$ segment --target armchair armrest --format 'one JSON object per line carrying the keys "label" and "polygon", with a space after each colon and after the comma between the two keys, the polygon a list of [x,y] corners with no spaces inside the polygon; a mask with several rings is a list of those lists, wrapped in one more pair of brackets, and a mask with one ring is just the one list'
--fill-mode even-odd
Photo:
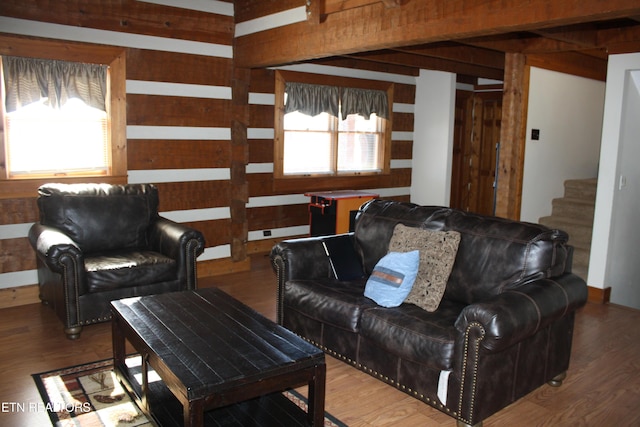
{"label": "armchair armrest", "polygon": [[465,307],[457,319],[455,326],[458,331],[464,334],[475,326],[481,328],[483,336],[479,344],[488,351],[495,352],[502,350],[532,335],[545,326],[584,305],[587,300],[587,287],[585,282],[575,274],[566,273],[561,276],[549,279],[540,279],[502,293],[490,299]]}
{"label": "armchair armrest", "polygon": [[150,247],[163,254],[178,261],[178,275],[181,282],[185,284],[186,289],[195,289],[197,280],[196,263],[196,258],[203,253],[205,245],[204,236],[200,231],[162,217],[160,217],[151,225],[149,233]]}
{"label": "armchair armrest", "polygon": [[52,271],[59,273],[63,273],[67,260],[73,260],[76,265],[84,265],[83,254],[78,245],[69,237],[58,229],[37,223],[29,229],[28,237],[31,245],[36,252],[39,259]]}
{"label": "armchair armrest", "polygon": [[205,244],[204,237],[200,231],[162,217],[158,217],[160,218],[151,225],[149,238],[151,247],[158,252],[175,259],[182,253],[189,243],[195,244],[194,250],[197,256],[203,252]]}
{"label": "armchair armrest", "polygon": [[[77,243],[57,228],[36,223],[29,229],[28,238],[36,253],[39,275],[47,276],[46,269],[60,275],[64,295],[81,295],[86,292],[85,281],[84,255]],[[74,319],[72,323],[77,323],[77,299],[71,297],[67,306],[67,319]]]}

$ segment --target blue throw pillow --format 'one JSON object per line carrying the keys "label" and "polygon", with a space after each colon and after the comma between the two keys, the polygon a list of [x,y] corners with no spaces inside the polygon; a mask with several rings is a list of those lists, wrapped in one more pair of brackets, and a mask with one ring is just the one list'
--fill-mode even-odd
{"label": "blue throw pillow", "polygon": [[410,292],[417,275],[419,264],[419,250],[403,253],[397,252],[390,252],[381,259],[376,265],[366,284],[364,295],[373,300],[379,305],[385,307],[395,307],[400,306]]}

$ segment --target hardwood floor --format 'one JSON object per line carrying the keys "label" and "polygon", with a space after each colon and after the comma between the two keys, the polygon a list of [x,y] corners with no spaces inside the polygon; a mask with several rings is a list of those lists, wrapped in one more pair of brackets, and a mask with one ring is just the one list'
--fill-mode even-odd
{"label": "hardwood floor", "polygon": [[[578,314],[574,336],[572,360],[567,379],[560,388],[544,386],[486,420],[485,427],[512,426],[640,426],[640,325],[640,312],[618,306],[588,303]],[[78,341],[70,341],[65,338],[61,324],[50,308],[36,304],[0,310],[0,426],[47,426],[49,422],[46,413],[11,411],[15,404],[37,403],[41,401],[30,374],[111,357],[111,331],[109,323],[86,327]],[[455,421],[446,415],[332,357],[328,357],[326,410],[352,427],[380,426],[455,426]],[[201,287],[218,286],[271,319],[275,319],[275,278],[266,256],[254,255],[252,261],[252,271],[203,279],[198,283]]]}

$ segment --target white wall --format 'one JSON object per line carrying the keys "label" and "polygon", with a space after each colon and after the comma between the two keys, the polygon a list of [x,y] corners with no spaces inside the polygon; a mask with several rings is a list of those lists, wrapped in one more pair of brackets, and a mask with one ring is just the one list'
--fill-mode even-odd
{"label": "white wall", "polygon": [[455,74],[437,71],[421,70],[419,75],[416,79],[416,100],[414,118],[414,134],[412,168],[411,195],[411,201],[421,205],[432,205],[449,206],[452,159],[456,78]]}
{"label": "white wall", "polygon": [[609,255],[607,260],[606,281],[612,287],[611,302],[635,308],[640,310],[640,284],[637,279],[640,272],[640,263],[638,263],[637,244],[640,240],[640,229],[637,225],[637,215],[640,210],[640,171],[636,165],[640,157],[640,90],[640,69],[626,73],[622,114],[619,152],[617,170],[617,177],[618,185],[614,191],[613,211],[609,241]]}
{"label": "white wall", "polygon": [[[539,218],[551,214],[553,199],[564,195],[564,181],[568,179],[593,178],[597,176],[601,136],[605,83],[548,70],[532,67],[530,75],[530,83],[522,193],[521,221],[538,222]],[[531,129],[540,129],[540,140],[531,140]]]}
{"label": "white wall", "polygon": [[[640,268],[637,261],[637,244],[639,240],[637,222],[637,215],[640,196],[640,172],[637,167],[639,152],[639,132],[640,102],[637,98],[638,84],[638,72],[640,72],[640,53],[619,55],[610,55],[608,65],[600,166],[588,280],[590,286],[601,288],[611,287],[611,300],[619,304],[634,306],[639,303],[637,278]],[[626,186],[620,186],[621,175],[626,178]],[[634,302],[628,298],[636,298]]]}

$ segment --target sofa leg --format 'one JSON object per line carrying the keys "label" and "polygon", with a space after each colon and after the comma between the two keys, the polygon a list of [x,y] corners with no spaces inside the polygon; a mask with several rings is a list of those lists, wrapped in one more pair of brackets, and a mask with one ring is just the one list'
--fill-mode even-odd
{"label": "sofa leg", "polygon": [[81,329],[82,331],[82,326],[75,326],[77,327],[65,328],[64,330],[65,334],[66,334],[68,339],[73,340],[77,339],[80,337]]}
{"label": "sofa leg", "polygon": [[563,381],[566,377],[567,376],[566,372],[564,372],[560,374],[551,379],[547,384],[553,387],[559,387],[561,386]]}
{"label": "sofa leg", "polygon": [[457,427],[481,427],[483,426],[483,422],[482,421],[473,425],[469,424],[466,423],[460,420],[457,420]]}

